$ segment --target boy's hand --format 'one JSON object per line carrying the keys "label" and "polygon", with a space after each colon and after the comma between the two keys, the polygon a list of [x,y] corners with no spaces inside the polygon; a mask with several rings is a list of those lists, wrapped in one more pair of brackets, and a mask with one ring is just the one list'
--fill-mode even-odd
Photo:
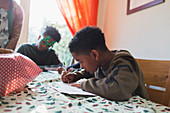
{"label": "boy's hand", "polygon": [[70,72],[66,73],[68,72],[64,72],[63,71],[62,76],[61,78],[64,83],[69,83],[74,82],[74,77],[76,76],[72,73]]}
{"label": "boy's hand", "polygon": [[76,87],[81,88],[81,83],[77,84],[79,83],[75,84],[72,84],[70,85]]}
{"label": "boy's hand", "polygon": [[66,70],[62,67],[58,67],[57,70],[59,74],[62,74],[63,70],[64,71]]}

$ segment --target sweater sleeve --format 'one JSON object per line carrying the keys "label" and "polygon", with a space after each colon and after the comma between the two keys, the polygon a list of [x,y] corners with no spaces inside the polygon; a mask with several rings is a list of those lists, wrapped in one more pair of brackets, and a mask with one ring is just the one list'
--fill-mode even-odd
{"label": "sweater sleeve", "polygon": [[139,81],[138,76],[135,71],[135,66],[131,66],[133,65],[129,61],[122,59],[117,59],[119,60],[115,61],[114,65],[111,70],[106,76],[106,77],[100,79],[96,78],[91,78],[81,84],[81,88],[86,91],[91,92],[106,98],[112,100],[121,101],[129,99],[132,95],[132,94],[136,89],[138,86]]}
{"label": "sweater sleeve", "polygon": [[91,74],[88,72],[84,70],[86,69],[81,69],[80,71],[76,71],[72,73],[76,76],[75,77],[74,81],[76,81],[80,79],[84,78],[88,79],[93,77],[95,76]]}
{"label": "sweater sleeve", "polygon": [[17,50],[15,51],[18,53],[20,53],[24,55],[28,55],[24,52],[28,51],[26,49],[28,45],[29,44],[21,44]]}
{"label": "sweater sleeve", "polygon": [[49,60],[50,64],[48,65],[57,65],[61,64],[61,61],[60,61],[57,53],[52,49],[50,49],[50,51],[48,55],[47,54],[47,58],[49,54],[50,55],[49,59],[50,58]]}
{"label": "sweater sleeve", "polygon": [[11,36],[10,34],[8,45],[7,43],[6,48],[10,49],[15,50],[15,48],[19,39],[20,36],[23,23],[23,14],[24,14],[22,9],[14,0],[13,5],[14,5],[13,18],[13,22]]}

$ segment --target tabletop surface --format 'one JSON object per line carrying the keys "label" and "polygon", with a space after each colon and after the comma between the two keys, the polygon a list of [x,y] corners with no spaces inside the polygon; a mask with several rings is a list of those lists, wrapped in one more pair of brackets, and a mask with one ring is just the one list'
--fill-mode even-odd
{"label": "tabletop surface", "polygon": [[7,96],[1,97],[0,98],[0,113],[53,113],[94,113],[103,113],[107,112],[114,113],[159,113],[161,112],[166,113],[170,112],[170,107],[164,106],[150,101],[142,98],[138,96],[134,96],[127,101],[122,102],[112,101],[106,99],[99,96],[83,96],[62,94],[56,90],[60,86],[57,86],[56,82],[61,81],[60,79],[60,75],[55,72],[41,72],[36,78],[33,82],[28,83],[29,89],[28,87],[28,91],[23,91],[15,93],[8,94]]}

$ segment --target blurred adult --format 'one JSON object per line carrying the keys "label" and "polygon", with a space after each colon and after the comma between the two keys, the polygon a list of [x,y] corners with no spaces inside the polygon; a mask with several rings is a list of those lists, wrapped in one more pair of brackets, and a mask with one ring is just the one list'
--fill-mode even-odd
{"label": "blurred adult", "polygon": [[21,7],[21,6],[18,5],[15,0],[0,0],[0,48],[5,48],[15,50],[18,40],[20,36],[23,23],[23,11]]}

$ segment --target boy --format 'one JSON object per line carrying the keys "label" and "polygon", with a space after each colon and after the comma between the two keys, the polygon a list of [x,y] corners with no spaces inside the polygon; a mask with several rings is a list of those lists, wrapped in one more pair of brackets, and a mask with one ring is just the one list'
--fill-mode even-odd
{"label": "boy", "polygon": [[91,27],[87,26],[75,34],[74,38],[73,38],[69,44],[69,49],[74,59],[78,61],[84,70],[79,71],[75,72],[70,72],[64,75],[62,75],[62,81],[66,83],[74,82],[82,78],[87,78],[87,81],[83,82],[80,84],[75,84],[74,86],[81,88],[86,91],[91,92],[111,100],[119,101],[123,101],[129,99],[131,96],[138,95],[144,98],[148,99],[148,96],[145,87],[142,72],[134,58],[131,55],[128,51],[124,50],[118,50],[110,51],[105,44],[104,34],[102,32],[99,28],[95,27]]}
{"label": "boy", "polygon": [[33,60],[36,64],[40,66],[51,65],[57,65],[61,64],[60,59],[59,61],[58,56],[53,49],[49,48],[52,47],[53,47],[53,45],[57,42],[59,42],[61,38],[59,33],[57,29],[53,27],[49,26],[48,25],[45,29],[44,34],[43,32],[42,36],[39,36],[38,41],[35,45],[35,43],[31,44],[24,44],[20,46],[16,52],[18,52],[28,57]]}

